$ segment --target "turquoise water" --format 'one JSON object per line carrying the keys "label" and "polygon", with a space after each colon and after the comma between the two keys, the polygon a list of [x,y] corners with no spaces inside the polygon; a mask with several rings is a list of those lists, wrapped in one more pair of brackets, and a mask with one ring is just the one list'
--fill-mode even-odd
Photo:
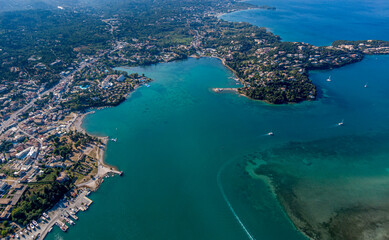
{"label": "turquoise water", "polygon": [[[272,106],[230,93],[214,93],[209,88],[235,86],[231,73],[215,58],[192,59],[142,68],[123,69],[133,72],[143,73],[154,80],[149,88],[142,87],[135,91],[127,101],[117,107],[100,110],[85,119],[84,126],[89,133],[118,138],[116,143],[110,141],[106,155],[106,161],[124,171],[125,176],[106,179],[98,191],[90,196],[94,202],[88,211],[80,214],[77,223],[64,234],[57,227],[46,239],[127,239],[136,240],[159,239],[230,239],[301,240],[305,238],[295,230],[263,182],[250,179],[244,169],[246,159],[265,149],[279,149],[287,151],[289,142],[307,142],[310,147],[314,142],[325,155],[327,146],[332,148],[327,139],[338,139],[339,144],[348,143],[348,139],[369,136],[369,141],[358,141],[367,149],[381,143],[387,138],[373,136],[387,136],[389,132],[389,98],[387,94],[389,90],[389,56],[368,56],[361,62],[336,70],[311,72],[311,77],[322,93],[318,101],[292,105]],[[387,153],[379,148],[380,158],[373,156],[375,148],[365,154],[374,162],[371,168],[358,167],[354,172],[372,176],[388,174]],[[342,26],[334,25],[331,38],[325,39],[327,29],[310,38],[314,44],[326,44],[342,35]],[[272,15],[277,11],[266,16],[268,25],[264,26],[286,32],[288,24],[294,25],[297,18],[279,23],[276,17],[272,20]],[[334,158],[330,165],[340,174],[349,172],[353,164]],[[227,15],[223,18],[255,19],[253,14],[256,10]],[[305,25],[302,30],[298,29],[287,37],[297,39],[307,31],[316,31],[313,26]],[[339,11],[345,6],[332,0],[332,7],[327,11]],[[351,28],[350,36],[357,38],[364,30]],[[292,4],[297,10],[307,5],[303,1]],[[380,7],[376,18],[386,18],[386,14],[380,13],[386,8]],[[311,9],[320,8],[323,1],[308,5]],[[318,170],[308,170],[299,173],[314,176]],[[297,164],[284,164],[285,168],[295,168]],[[344,119],[344,127],[337,127],[337,123]],[[276,132],[274,137],[265,136],[270,131]],[[367,29],[369,16],[361,28]],[[363,9],[365,5],[361,4],[352,7]],[[280,8],[287,5],[268,4]],[[333,82],[325,82],[330,74]],[[356,158],[357,152],[347,160]],[[387,26],[382,24],[383,33]]]}

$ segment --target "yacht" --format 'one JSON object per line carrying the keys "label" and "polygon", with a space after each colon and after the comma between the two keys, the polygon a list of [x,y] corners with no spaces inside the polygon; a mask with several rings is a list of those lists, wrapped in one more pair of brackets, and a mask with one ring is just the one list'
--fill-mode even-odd
{"label": "yacht", "polygon": [[267,133],[268,136],[274,136],[274,133],[272,132]]}

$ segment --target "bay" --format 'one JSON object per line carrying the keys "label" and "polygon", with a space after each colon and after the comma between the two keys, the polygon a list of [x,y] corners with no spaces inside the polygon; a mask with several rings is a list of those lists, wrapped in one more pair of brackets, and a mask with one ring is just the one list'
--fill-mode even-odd
{"label": "bay", "polygon": [[[246,159],[256,152],[284,146],[292,142],[310,142],[342,137],[387,135],[389,131],[388,93],[389,87],[389,56],[368,56],[362,62],[329,71],[316,71],[309,74],[320,90],[320,97],[317,101],[291,105],[274,106],[242,97],[233,93],[214,93],[210,89],[214,87],[235,87],[231,73],[216,59],[206,58],[189,60],[138,68],[121,68],[130,72],[143,73],[154,80],[150,88],[142,87],[134,92],[129,99],[117,107],[100,110],[85,119],[84,126],[90,134],[119,138],[117,143],[110,142],[105,157],[107,163],[114,165],[125,172],[124,178],[116,177],[106,180],[98,191],[90,196],[94,202],[88,211],[80,214],[80,220],[64,234],[56,227],[46,239],[251,239],[305,239],[300,233],[295,230],[269,189],[263,182],[250,179],[244,169]],[[342,38],[342,24],[331,25],[331,37],[327,39],[328,19],[322,17],[323,31],[309,36],[306,32],[315,28],[315,22],[282,37],[290,40],[305,36],[305,42],[324,45],[333,40]],[[278,20],[278,9],[285,5],[276,5],[277,12],[266,11],[267,24],[259,20],[255,24],[286,33],[287,26],[294,26],[296,18],[283,23]],[[388,174],[386,164],[387,154],[379,152],[384,155],[372,164],[372,168],[359,170],[365,175],[375,176]],[[257,11],[263,15],[263,9],[233,13],[222,17],[230,20],[251,21],[262,18],[251,14]],[[350,39],[367,37],[361,35],[376,18],[367,17],[359,29],[350,27]],[[331,162],[333,168],[341,168],[337,174],[346,174],[349,170],[343,162]],[[310,8],[322,12],[320,8],[325,1],[317,1],[317,5],[309,4]],[[295,1],[293,5],[297,9],[306,7],[307,2]],[[385,6],[375,10],[379,19],[387,17],[382,12]],[[345,6],[333,2],[333,11],[339,11]],[[382,138],[372,138],[371,146],[381,142]],[[265,136],[270,131],[276,132],[274,137]],[[346,124],[342,127],[336,127],[342,119]],[[381,33],[389,33],[384,31],[387,25],[381,25]],[[366,6],[361,4],[352,6],[357,9]],[[325,82],[330,74],[333,82]],[[388,40],[387,36],[381,34],[381,39]],[[312,175],[319,170],[314,170],[307,172]]]}

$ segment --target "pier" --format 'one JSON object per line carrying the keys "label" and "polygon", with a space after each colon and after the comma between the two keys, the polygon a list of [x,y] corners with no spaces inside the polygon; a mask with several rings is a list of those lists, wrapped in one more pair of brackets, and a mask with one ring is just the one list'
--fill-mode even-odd
{"label": "pier", "polygon": [[79,210],[83,211],[87,210],[93,201],[87,197],[89,190],[82,190],[76,198],[68,201],[63,200],[58,203],[50,210],[44,214],[44,219],[42,216],[38,221],[38,226],[33,229],[24,229],[21,231],[22,235],[19,236],[22,238],[29,239],[32,237],[39,240],[43,240],[46,236],[53,228],[56,224],[62,231],[66,232],[70,226],[77,224],[74,222],[79,219],[76,215]]}
{"label": "pier", "polygon": [[225,91],[229,91],[238,92],[238,88],[212,88],[212,91],[218,93]]}

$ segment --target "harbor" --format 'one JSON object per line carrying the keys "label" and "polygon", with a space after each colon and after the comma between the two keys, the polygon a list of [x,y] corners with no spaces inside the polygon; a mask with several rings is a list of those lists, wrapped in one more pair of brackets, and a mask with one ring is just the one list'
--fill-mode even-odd
{"label": "harbor", "polygon": [[78,195],[74,198],[69,200],[63,199],[50,210],[44,213],[42,217],[36,221],[34,221],[25,228],[17,232],[11,239],[35,239],[40,240],[44,239],[49,232],[56,226],[60,228],[64,232],[68,231],[69,227],[75,225],[78,219],[77,214],[80,211],[86,211],[93,202],[92,200],[87,197],[91,190],[84,189],[79,191]]}

